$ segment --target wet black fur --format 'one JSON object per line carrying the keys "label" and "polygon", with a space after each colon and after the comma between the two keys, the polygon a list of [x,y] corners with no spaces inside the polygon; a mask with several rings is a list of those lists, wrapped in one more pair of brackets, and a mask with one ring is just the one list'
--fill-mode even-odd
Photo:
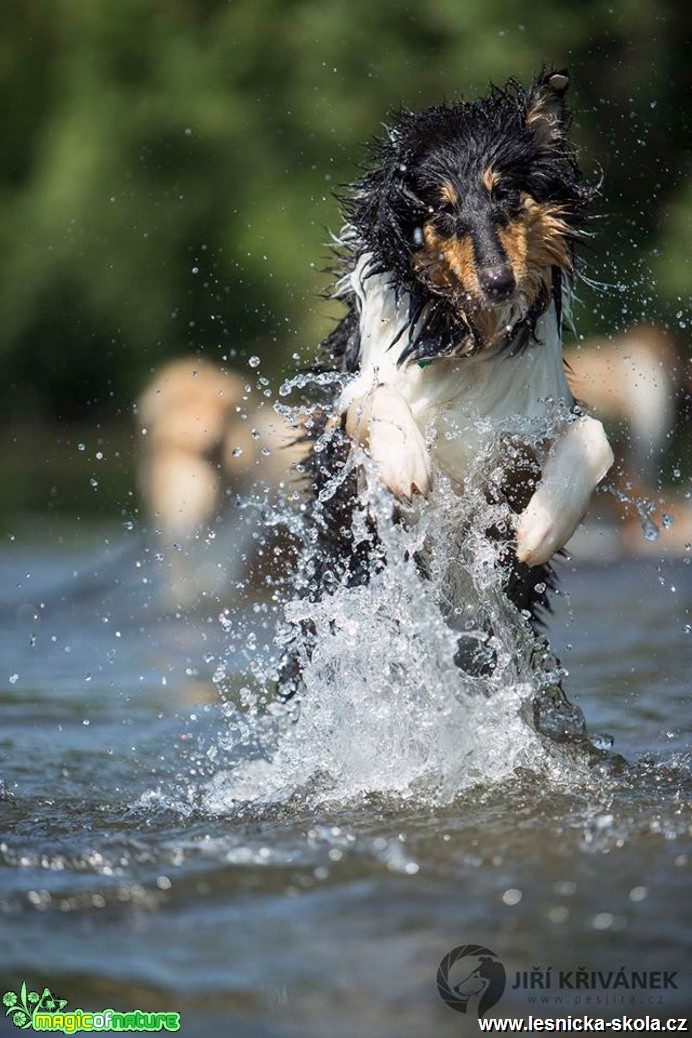
{"label": "wet black fur", "polygon": [[[369,168],[340,200],[348,223],[336,248],[336,293],[345,303],[347,314],[322,343],[315,371],[356,372],[359,364],[359,323],[355,297],[342,283],[365,251],[374,257],[367,274],[390,272],[396,290],[411,297],[409,329],[416,329],[410,345],[400,353],[399,363],[410,363],[455,353],[470,356],[481,347],[471,313],[460,312],[444,290],[431,284],[413,269],[412,256],[420,245],[416,231],[434,210],[437,232],[443,235],[451,214],[439,209],[439,184],[443,178],[455,182],[466,209],[457,219],[481,218],[501,226],[518,213],[520,192],[528,192],[538,203],[551,202],[563,207],[572,258],[586,220],[585,210],[597,190],[584,184],[573,152],[565,136],[571,119],[559,92],[556,99],[556,123],[549,141],[541,143],[526,125],[526,117],[553,75],[567,76],[563,71],[541,73],[527,91],[513,79],[502,88],[492,87],[486,99],[438,105],[417,113],[397,111],[385,136],[370,145]],[[352,527],[354,510],[359,507],[355,473],[350,473],[326,502],[318,501],[325,484],[347,465],[352,445],[343,428],[334,433],[320,452],[309,450],[306,465],[311,501],[309,520],[313,539],[300,576],[301,593],[314,600],[324,595],[336,581],[356,585],[364,582],[383,562],[374,521],[369,524],[369,538],[356,545]],[[529,567],[518,563],[507,541],[505,583],[507,596],[539,629],[557,580],[551,565]],[[553,268],[552,294],[544,293],[503,344],[508,353],[535,345],[535,323],[554,297],[560,319],[563,270]],[[282,666],[280,688],[287,699],[301,686],[296,653],[289,648]],[[490,203],[475,188],[489,166],[500,172],[502,191]],[[308,434],[313,444],[322,438],[338,389],[323,403],[323,417]],[[507,502],[519,513],[529,497],[520,495]],[[296,635],[309,645],[312,632],[305,628]],[[462,650],[463,667],[469,662]]]}

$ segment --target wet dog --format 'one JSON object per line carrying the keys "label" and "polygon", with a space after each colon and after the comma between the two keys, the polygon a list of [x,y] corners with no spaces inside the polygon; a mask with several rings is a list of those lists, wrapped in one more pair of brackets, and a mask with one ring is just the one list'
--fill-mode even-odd
{"label": "wet dog", "polygon": [[[549,560],[565,545],[586,512],[593,491],[614,460],[601,424],[579,410],[568,386],[562,357],[562,330],[569,315],[577,247],[585,232],[586,211],[595,191],[584,183],[568,139],[567,72],[545,71],[526,90],[513,80],[481,100],[434,106],[419,113],[399,111],[385,137],[372,147],[371,167],[343,199],[347,222],[338,242],[339,265],[335,293],[347,308],[344,318],[322,345],[322,369],[343,375],[313,434],[314,448],[308,461],[314,501],[309,571],[301,580],[309,595],[322,596],[335,581],[363,583],[380,563],[374,518],[367,536],[355,531],[352,518],[362,492],[361,450],[392,497],[393,516],[417,496],[428,497],[437,479],[447,479],[458,496],[465,493],[468,474],[481,456],[486,468],[485,489],[488,500],[507,506],[507,526],[487,531],[499,544],[506,595],[536,626],[554,581]],[[288,698],[301,686],[295,652],[288,651],[279,683]],[[476,659],[460,646],[460,665],[481,671],[492,665],[488,658]]]}

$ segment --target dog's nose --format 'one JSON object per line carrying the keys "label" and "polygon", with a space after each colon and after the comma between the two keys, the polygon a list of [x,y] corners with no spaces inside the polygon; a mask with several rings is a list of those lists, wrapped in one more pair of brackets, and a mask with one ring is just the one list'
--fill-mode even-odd
{"label": "dog's nose", "polygon": [[480,284],[483,291],[491,300],[499,302],[509,299],[516,286],[516,282],[511,269],[506,266],[481,271],[479,278]]}

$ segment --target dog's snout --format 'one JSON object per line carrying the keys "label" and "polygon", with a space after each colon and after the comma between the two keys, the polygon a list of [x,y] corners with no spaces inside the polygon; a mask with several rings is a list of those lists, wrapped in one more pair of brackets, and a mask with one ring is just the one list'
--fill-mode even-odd
{"label": "dog's snout", "polygon": [[500,302],[509,298],[516,286],[515,278],[509,266],[503,266],[482,271],[479,277],[480,284],[483,291],[491,300]]}

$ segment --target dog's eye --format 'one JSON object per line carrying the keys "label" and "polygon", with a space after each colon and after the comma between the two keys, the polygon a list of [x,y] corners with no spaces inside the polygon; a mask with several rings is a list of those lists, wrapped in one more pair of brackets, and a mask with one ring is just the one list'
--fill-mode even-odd
{"label": "dog's eye", "polygon": [[455,214],[455,207],[451,202],[446,202],[439,205],[437,211],[440,214],[453,217]]}
{"label": "dog's eye", "polygon": [[434,221],[435,228],[442,237],[450,237],[455,233],[456,227],[456,219],[453,206],[446,204],[437,208]]}
{"label": "dog's eye", "polygon": [[519,189],[506,183],[501,182],[493,188],[491,195],[492,201],[498,204],[508,206],[514,206],[519,204],[520,197],[520,193]]}

